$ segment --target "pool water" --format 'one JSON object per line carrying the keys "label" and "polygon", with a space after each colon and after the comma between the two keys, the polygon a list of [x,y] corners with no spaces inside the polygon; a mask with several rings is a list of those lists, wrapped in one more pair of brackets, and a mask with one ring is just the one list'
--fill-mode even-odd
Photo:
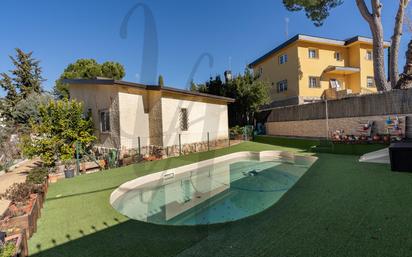
{"label": "pool water", "polygon": [[261,161],[242,158],[214,164],[192,171],[171,179],[155,181],[138,188],[126,192],[112,203],[113,207],[121,213],[132,219],[159,224],[182,225],[213,224],[237,220],[261,212],[276,203],[299,179],[308,169],[309,165],[299,165],[279,160]]}
{"label": "pool water", "polygon": [[261,161],[243,158],[219,163],[188,172],[179,178],[175,178],[165,181],[155,181],[137,189],[126,192],[113,203],[113,207],[123,214],[132,219],[158,224],[181,225],[213,224],[237,220],[261,212],[276,203],[298,180],[308,169],[309,165],[300,165],[279,160]]}

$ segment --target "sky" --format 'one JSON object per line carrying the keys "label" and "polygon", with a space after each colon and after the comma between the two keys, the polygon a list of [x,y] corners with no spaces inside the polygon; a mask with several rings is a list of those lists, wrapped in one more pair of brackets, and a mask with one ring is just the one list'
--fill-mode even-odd
{"label": "sky", "polygon": [[[1,0],[0,7],[1,12],[0,19],[0,72],[6,72],[12,68],[8,55],[13,55],[17,47],[27,51],[33,51],[33,56],[41,61],[45,81],[43,87],[49,91],[66,66],[80,58],[95,58],[98,62],[117,61],[124,65],[126,72],[124,80],[133,82],[156,83],[158,74],[163,74],[165,85],[184,89],[192,79],[197,83],[203,83],[213,76],[220,74],[230,68],[234,74],[242,73],[247,64],[296,34],[303,34],[341,39],[345,39],[356,35],[371,36],[368,25],[362,18],[353,0],[345,0],[344,4],[333,10],[322,27],[317,27],[301,12],[288,12],[284,7],[281,0],[109,0],[73,0],[67,1],[45,0]],[[392,33],[397,4],[395,0],[383,0],[383,20],[385,39],[389,40]],[[411,38],[411,33],[404,32],[401,44],[399,65],[403,68],[407,43]],[[129,17],[128,22],[124,22],[125,17]],[[286,19],[290,20],[286,27]]]}

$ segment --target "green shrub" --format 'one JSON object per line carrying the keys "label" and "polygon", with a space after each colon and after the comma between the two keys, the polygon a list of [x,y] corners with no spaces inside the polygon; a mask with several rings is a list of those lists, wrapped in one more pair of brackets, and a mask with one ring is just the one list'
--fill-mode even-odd
{"label": "green shrub", "polygon": [[6,243],[5,245],[0,248],[0,257],[10,257],[14,256],[16,249],[16,247],[14,243]]}
{"label": "green shrub", "polygon": [[32,194],[41,193],[42,189],[39,187],[31,183],[23,182],[25,183],[15,183],[7,189],[4,193],[0,195],[0,199],[5,199],[10,201],[14,203],[27,203],[30,199],[30,195]]}
{"label": "green shrub", "polygon": [[36,168],[30,172],[26,178],[26,182],[34,184],[42,184],[46,181],[48,173],[47,169],[45,168]]}

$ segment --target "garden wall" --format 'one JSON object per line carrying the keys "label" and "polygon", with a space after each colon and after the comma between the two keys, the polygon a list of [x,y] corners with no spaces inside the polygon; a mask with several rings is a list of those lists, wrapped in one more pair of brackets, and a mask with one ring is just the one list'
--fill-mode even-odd
{"label": "garden wall", "polygon": [[[346,134],[357,134],[352,132],[359,127],[359,123],[367,121],[374,121],[375,125],[372,132],[375,133],[385,133],[385,121],[389,115],[396,115],[406,117],[406,136],[412,138],[412,88],[405,90],[394,90],[389,92],[351,97],[343,99],[328,101],[329,131],[329,136],[334,130],[343,129]],[[319,102],[302,105],[274,108],[271,112],[268,117],[266,125],[266,131],[268,135],[294,136],[301,137],[311,137],[322,138],[326,137],[326,106],[325,102]]]}

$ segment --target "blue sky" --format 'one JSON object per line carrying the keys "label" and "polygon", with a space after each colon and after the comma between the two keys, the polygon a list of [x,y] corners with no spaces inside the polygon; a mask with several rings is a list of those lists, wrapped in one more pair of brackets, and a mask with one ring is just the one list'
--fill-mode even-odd
{"label": "blue sky", "polygon": [[[194,82],[204,82],[211,76],[221,73],[230,66],[234,73],[242,72],[247,64],[286,40],[285,29],[285,18],[289,18],[289,37],[298,33],[342,39],[357,35],[369,36],[370,32],[352,0],[345,0],[343,5],[335,9],[322,27],[315,27],[302,12],[296,13],[286,12],[281,0],[177,0],[173,1],[161,0],[142,1],[130,0],[73,0],[69,1],[37,0],[2,0],[0,21],[2,34],[0,41],[0,73],[12,68],[8,56],[14,54],[14,48],[18,47],[26,51],[33,51],[36,58],[40,59],[44,71],[43,75],[47,80],[44,84],[45,90],[50,90],[59,76],[67,65],[79,58],[94,58],[101,62],[109,60],[118,61],[126,67],[126,81],[141,82],[142,78],[141,72],[144,31],[144,17],[142,8],[136,9],[128,24],[128,36],[124,39],[119,35],[123,18],[136,3],[143,3],[149,7],[153,15],[158,38],[158,58],[148,57],[156,64],[158,74],[163,74],[166,85],[185,89],[192,69],[199,57],[206,53],[213,57],[213,64],[211,68],[206,58],[202,61],[194,77]],[[385,31],[385,39],[389,39],[392,32],[396,7],[395,0],[383,0],[383,20]],[[402,47],[400,53],[400,68],[404,63],[404,53],[411,34],[405,33],[402,40]],[[153,43],[148,47],[153,51]]]}

